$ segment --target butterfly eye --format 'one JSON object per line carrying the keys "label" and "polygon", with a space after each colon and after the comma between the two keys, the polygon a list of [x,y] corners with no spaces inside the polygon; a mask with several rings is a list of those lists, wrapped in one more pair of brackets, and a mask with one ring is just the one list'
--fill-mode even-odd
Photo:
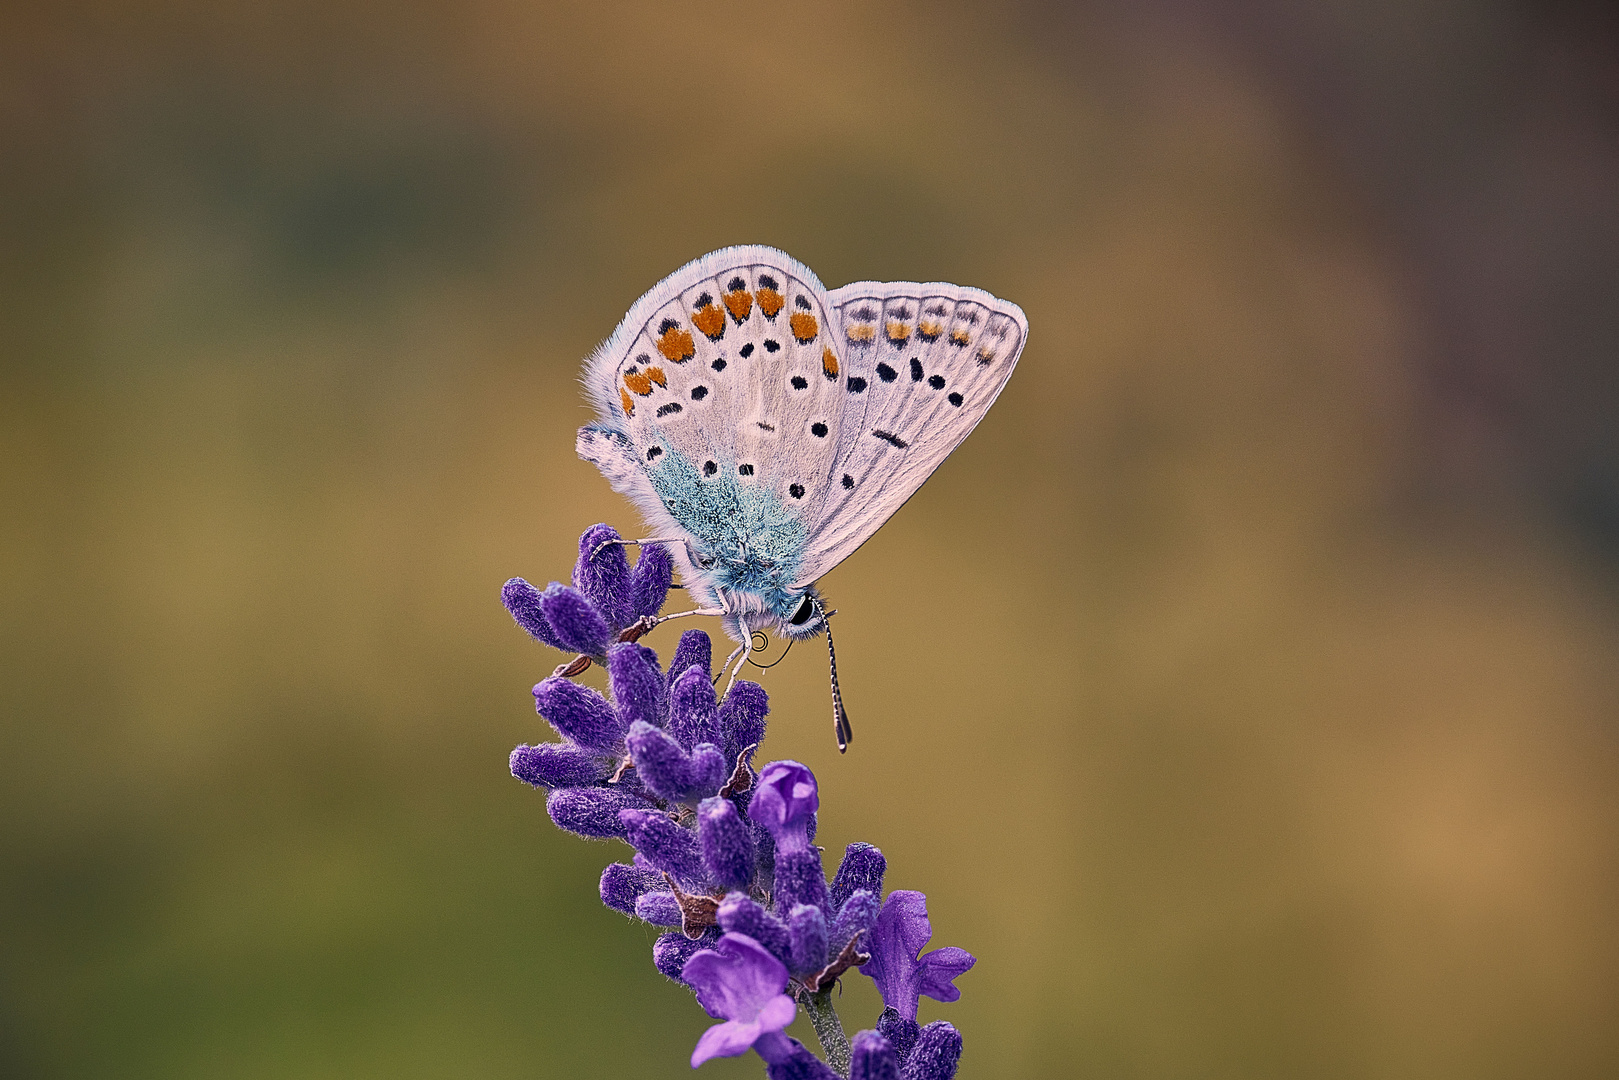
{"label": "butterfly eye", "polygon": [[795,626],[802,626],[810,619],[814,612],[814,605],[810,597],[806,595],[798,608],[790,619],[790,623]]}

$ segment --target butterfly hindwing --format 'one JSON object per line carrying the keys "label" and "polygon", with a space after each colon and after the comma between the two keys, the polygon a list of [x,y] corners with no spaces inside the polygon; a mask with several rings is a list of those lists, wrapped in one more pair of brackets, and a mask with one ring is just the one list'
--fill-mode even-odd
{"label": "butterfly hindwing", "polygon": [[905,502],[983,417],[1013,370],[1028,333],[1022,309],[979,290],[942,283],[856,283],[829,294],[846,351],[843,412],[837,456],[826,500],[817,508],[799,581],[811,582],[850,555]]}

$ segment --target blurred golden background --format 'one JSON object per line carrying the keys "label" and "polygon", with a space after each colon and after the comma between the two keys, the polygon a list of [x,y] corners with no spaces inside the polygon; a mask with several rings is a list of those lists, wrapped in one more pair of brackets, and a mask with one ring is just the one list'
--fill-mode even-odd
{"label": "blurred golden background", "polygon": [[[199,2],[11,4],[0,17],[0,1073],[8,1077],[678,1077],[707,1016],[650,964],[651,931],[600,906],[596,876],[624,847],[563,836],[505,765],[511,746],[548,737],[528,691],[560,659],[517,631],[497,600],[505,578],[566,579],[578,532],[597,520],[634,531],[633,513],[573,451],[580,361],[645,289],[692,257],[733,242],[779,245],[835,286],[857,279],[952,279],[1018,301],[1033,327],[1019,371],[981,427],[889,525],[827,580],[857,743],[841,760],[832,748],[824,654],[806,646],[761,678],[775,706],[762,760],[795,756],[819,772],[828,850],[863,838],[889,853],[889,886],[928,892],[936,939],[979,956],[956,1005],[923,1004],[965,1032],[964,1077],[1608,1077],[1619,1071],[1619,34],[1603,6],[1476,1],[871,5]],[[849,1029],[872,1025],[876,995],[856,977],[843,998]],[[752,1057],[704,1066],[711,1077],[761,1076]]]}

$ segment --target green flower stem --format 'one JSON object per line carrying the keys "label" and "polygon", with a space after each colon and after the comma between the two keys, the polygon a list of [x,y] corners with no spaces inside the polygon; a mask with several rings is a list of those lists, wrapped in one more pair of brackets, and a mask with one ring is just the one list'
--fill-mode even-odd
{"label": "green flower stem", "polygon": [[850,1046],[842,1025],[831,1000],[832,987],[819,992],[807,994],[801,999],[814,1027],[827,1064],[841,1077],[849,1076],[851,1055]]}

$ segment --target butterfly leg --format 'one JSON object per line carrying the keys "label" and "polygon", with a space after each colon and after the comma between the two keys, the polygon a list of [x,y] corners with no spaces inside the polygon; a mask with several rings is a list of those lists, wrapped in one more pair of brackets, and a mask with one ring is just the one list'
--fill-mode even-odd
{"label": "butterfly leg", "polygon": [[605,548],[616,545],[622,546],[633,545],[642,546],[656,544],[670,544],[675,543],[688,544],[688,553],[690,553],[689,542],[686,538],[677,537],[675,538],[617,539],[603,541],[592,550],[591,555],[592,560]]}

